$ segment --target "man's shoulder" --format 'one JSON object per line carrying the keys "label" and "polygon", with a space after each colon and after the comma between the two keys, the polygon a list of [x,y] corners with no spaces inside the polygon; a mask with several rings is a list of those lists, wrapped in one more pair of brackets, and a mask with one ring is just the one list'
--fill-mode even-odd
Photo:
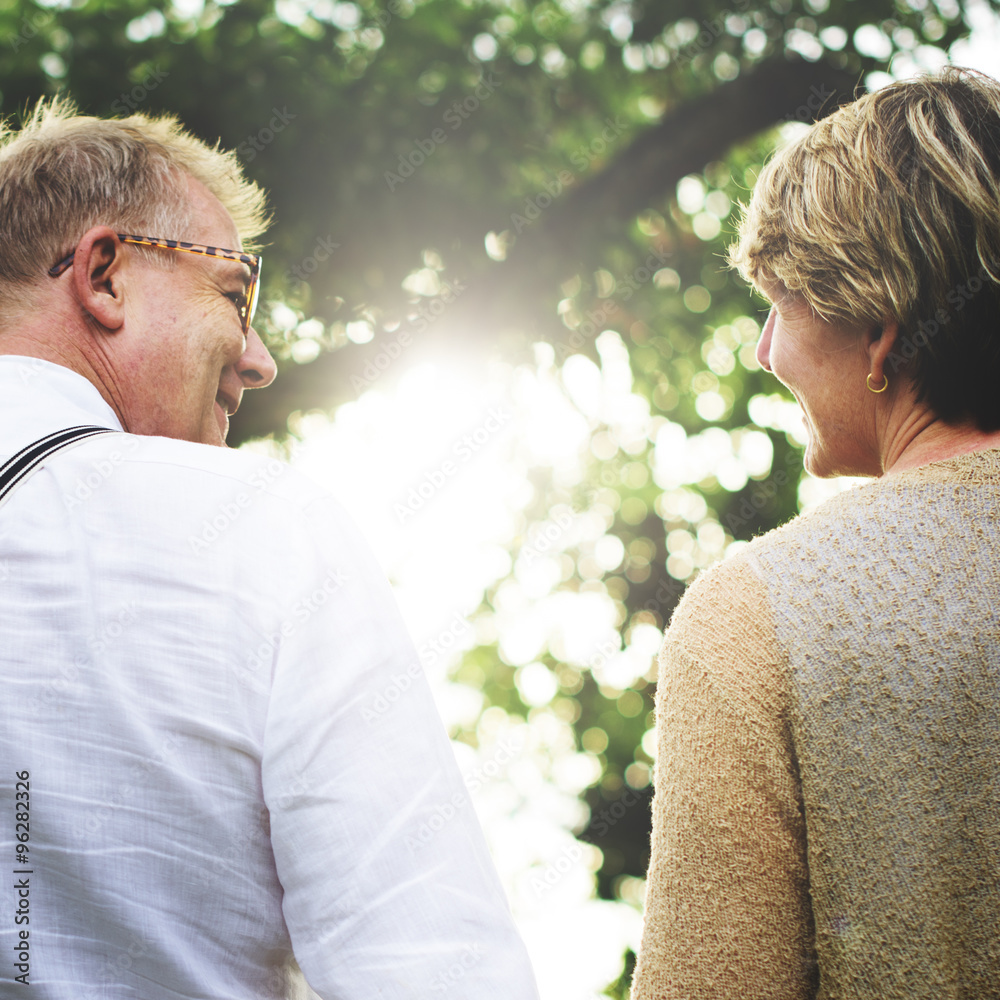
{"label": "man's shoulder", "polygon": [[[244,488],[255,495],[264,494],[297,507],[305,507],[314,501],[331,499],[328,493],[316,483],[276,456],[247,449],[228,449],[163,437],[148,437],[124,434],[105,436],[103,445],[110,458],[117,451],[121,461],[163,467],[165,477],[176,481],[178,486],[196,491],[230,491]],[[192,491],[191,500],[199,494]]]}
{"label": "man's shoulder", "polygon": [[271,565],[305,563],[337,553],[339,558],[368,559],[367,545],[352,517],[330,492],[274,455],[249,449],[226,449],[168,438],[117,433],[95,436],[73,449],[53,465],[50,482],[68,515],[80,519],[90,530],[139,538],[155,538],[160,548],[175,545],[196,555],[235,556],[245,550]]}
{"label": "man's shoulder", "polygon": [[238,523],[242,537],[247,531],[305,545],[318,531],[342,540],[357,533],[352,519],[327,490],[271,453],[246,449],[227,449],[169,438],[118,433],[94,436],[72,449],[52,467],[55,483],[67,510],[96,518],[114,517],[117,510],[133,526],[146,521],[182,532],[204,524],[209,535]]}

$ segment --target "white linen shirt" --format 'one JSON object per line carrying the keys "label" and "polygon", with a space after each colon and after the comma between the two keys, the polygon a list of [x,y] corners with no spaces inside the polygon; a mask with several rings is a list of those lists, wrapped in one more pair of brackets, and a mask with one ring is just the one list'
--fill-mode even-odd
{"label": "white linen shirt", "polygon": [[[21,996],[18,947],[36,1000],[243,1000],[313,996],[334,1000],[408,1000],[446,995],[453,1000],[533,1000],[537,995],[531,970],[417,658],[380,570],[339,506],[314,483],[272,458],[175,440],[116,433],[91,438],[51,457],[0,506],[0,872],[0,998]],[[27,357],[0,357],[0,462],[46,433],[86,423],[121,429],[114,413],[87,379],[59,366]],[[27,854],[17,854],[15,788],[19,771],[29,788]]]}

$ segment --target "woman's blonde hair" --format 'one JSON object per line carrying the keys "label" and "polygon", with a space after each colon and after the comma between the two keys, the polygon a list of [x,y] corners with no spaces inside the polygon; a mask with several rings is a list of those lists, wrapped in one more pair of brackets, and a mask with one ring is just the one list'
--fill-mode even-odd
{"label": "woman's blonde hair", "polygon": [[[49,267],[72,251],[81,235],[94,225],[106,224],[123,233],[185,240],[192,220],[188,204],[185,173],[204,184],[222,203],[248,248],[268,225],[265,195],[256,184],[244,178],[235,152],[210,146],[184,130],[175,117],[135,114],[118,120],[78,115],[71,100],[56,98],[39,102],[18,131],[0,123],[0,299],[42,279]],[[152,258],[169,267],[175,255],[145,251]]]}
{"label": "woman's blonde hair", "polygon": [[892,84],[844,106],[778,151],[762,170],[728,260],[758,289],[777,282],[804,298],[820,318],[842,326],[871,328],[893,318],[900,325],[901,341],[890,357],[890,372],[904,370],[919,394],[941,418],[951,421],[972,417],[985,431],[1000,428],[1000,142],[1000,84],[979,72],[949,67],[938,74]]}

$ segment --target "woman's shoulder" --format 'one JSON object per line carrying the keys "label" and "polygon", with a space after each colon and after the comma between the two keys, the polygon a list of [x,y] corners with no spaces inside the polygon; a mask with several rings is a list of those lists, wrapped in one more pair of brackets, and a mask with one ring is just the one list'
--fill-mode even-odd
{"label": "woman's shoulder", "polygon": [[799,556],[837,536],[845,523],[857,519],[875,498],[876,480],[850,488],[795,516],[784,524],[744,542],[733,542],[723,559],[702,570],[685,591],[678,610],[685,606],[730,599],[752,587],[755,581],[764,582],[768,574],[765,566],[783,553]]}
{"label": "woman's shoulder", "polygon": [[779,527],[758,537],[742,547],[747,558],[760,560],[778,555],[784,559],[799,553],[799,558],[815,558],[827,553],[832,556],[845,545],[853,551],[858,540],[866,537],[880,550],[883,542],[911,540],[927,531],[932,523],[942,529],[949,520],[966,519],[978,510],[987,513],[994,511],[1000,487],[1000,449],[966,454],[864,482],[831,497]]}
{"label": "woman's shoulder", "polygon": [[933,555],[952,529],[963,534],[972,517],[996,520],[1000,493],[1000,449],[972,453],[861,483],[833,496],[778,527],[747,542],[734,545],[725,559],[704,570],[684,593],[673,621],[701,614],[709,608],[728,608],[737,615],[748,601],[757,606],[760,593],[769,589],[780,578],[793,580],[801,596],[811,588],[819,595],[831,577],[865,576],[870,568],[889,558],[905,555],[908,560],[921,563],[921,553]]}

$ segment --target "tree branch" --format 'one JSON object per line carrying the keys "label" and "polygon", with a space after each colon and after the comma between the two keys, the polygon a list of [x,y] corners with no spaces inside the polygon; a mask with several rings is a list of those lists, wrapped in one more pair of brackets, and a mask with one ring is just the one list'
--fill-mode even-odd
{"label": "tree branch", "polygon": [[[470,290],[452,307],[448,323],[423,324],[412,332],[413,347],[407,349],[407,361],[425,348],[468,351],[472,329],[477,343],[494,342],[500,331],[520,327],[547,335],[542,318],[550,316],[559,283],[586,264],[597,262],[603,242],[618,239],[636,214],[671,197],[679,179],[724,156],[733,145],[783,120],[809,120],[830,112],[854,94],[858,75],[823,62],[812,63],[778,57],[702,96],[681,103],[658,124],[645,132],[602,172],[559,197],[513,247],[508,260],[476,277]],[[230,443],[285,432],[288,414],[296,410],[330,408],[355,397],[372,382],[373,363],[384,360],[385,339],[362,345],[349,345],[303,366],[285,364],[275,385],[264,394],[251,394],[233,422]]]}

